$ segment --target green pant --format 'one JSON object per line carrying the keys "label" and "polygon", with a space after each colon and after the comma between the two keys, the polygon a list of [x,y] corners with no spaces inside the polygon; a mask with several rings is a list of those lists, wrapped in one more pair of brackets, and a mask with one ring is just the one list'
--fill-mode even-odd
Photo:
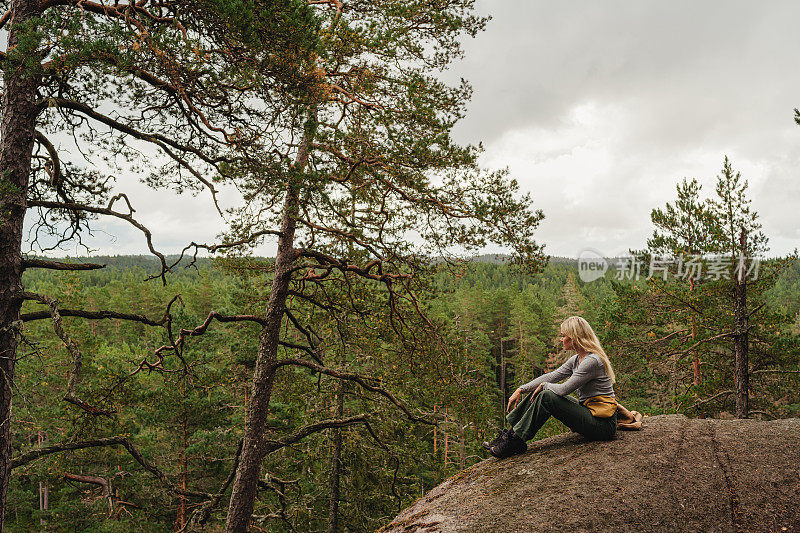
{"label": "green pant", "polygon": [[531,394],[525,395],[513,411],[505,417],[512,426],[515,434],[527,441],[533,438],[538,431],[551,416],[559,420],[572,430],[592,440],[606,440],[613,439],[616,434],[617,418],[616,413],[610,418],[601,418],[593,416],[589,409],[579,404],[574,397],[562,397],[549,390],[543,390],[531,401]]}

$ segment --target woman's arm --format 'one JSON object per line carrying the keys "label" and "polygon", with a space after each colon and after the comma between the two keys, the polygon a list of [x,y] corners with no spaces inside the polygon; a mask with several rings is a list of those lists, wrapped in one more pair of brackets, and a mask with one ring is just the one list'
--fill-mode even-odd
{"label": "woman's arm", "polygon": [[560,396],[567,396],[590,380],[600,377],[605,374],[605,369],[603,364],[598,358],[587,355],[581,362],[578,367],[565,382],[560,384],[548,382],[542,383],[542,390],[549,390]]}
{"label": "woman's arm", "polygon": [[557,369],[551,372],[542,375],[527,383],[518,388],[523,394],[535,390],[541,383],[551,383],[560,381],[572,375],[572,368],[574,364],[573,359],[578,355],[573,355]]}

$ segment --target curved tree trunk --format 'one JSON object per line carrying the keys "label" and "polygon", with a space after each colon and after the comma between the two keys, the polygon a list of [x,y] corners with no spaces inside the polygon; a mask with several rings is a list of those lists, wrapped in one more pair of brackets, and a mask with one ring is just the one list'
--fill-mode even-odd
{"label": "curved tree trunk", "polygon": [[[35,134],[35,123],[37,114],[36,94],[41,78],[38,69],[26,69],[20,60],[9,61],[3,74],[5,87],[2,98],[2,120],[0,124],[0,531],[3,527],[6,507],[6,496],[11,470],[11,434],[10,429],[12,402],[12,385],[14,376],[22,287],[21,281],[23,269],[21,250],[22,230],[26,207],[26,195],[31,167],[31,158]],[[10,7],[12,14],[9,22],[8,49],[11,53],[21,37],[16,25],[31,18],[39,12],[39,0],[13,0]]]}
{"label": "curved tree trunk", "polygon": [[[225,531],[229,533],[247,532],[256,499],[261,464],[267,453],[265,437],[267,419],[276,366],[281,327],[291,278],[291,267],[297,256],[294,246],[294,239],[299,201],[299,188],[291,180],[287,188],[272,286],[267,306],[266,323],[261,332],[251,391],[250,405],[247,411],[248,426],[245,431],[240,459],[233,485]],[[301,172],[309,157],[311,139],[314,133],[316,117],[312,114],[307,121],[304,136],[292,170],[296,173]]]}
{"label": "curved tree trunk", "polygon": [[233,484],[225,532],[242,532],[247,531],[253,510],[261,464],[266,454],[264,437],[277,359],[277,351],[283,314],[291,277],[289,270],[294,259],[293,240],[295,225],[294,214],[297,204],[297,191],[291,188],[287,193],[284,218],[275,266],[274,278],[267,309],[267,322],[261,332],[251,392],[251,399],[247,416],[249,423],[245,432],[240,461]]}

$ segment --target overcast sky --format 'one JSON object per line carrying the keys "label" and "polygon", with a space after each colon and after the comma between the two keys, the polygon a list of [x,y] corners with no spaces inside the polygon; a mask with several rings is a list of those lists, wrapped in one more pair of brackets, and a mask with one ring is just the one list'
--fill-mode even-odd
{"label": "overcast sky", "polygon": [[[800,3],[787,1],[763,3],[736,1],[675,2],[654,1],[552,2],[524,0],[478,0],[478,11],[493,17],[484,33],[465,43],[466,57],[447,74],[448,79],[466,78],[473,85],[474,95],[467,118],[456,127],[455,138],[462,143],[484,143],[483,165],[492,168],[508,167],[546,216],[537,235],[551,255],[574,256],[588,246],[611,256],[631,248],[641,248],[652,231],[649,211],[675,198],[675,185],[684,177],[696,177],[710,196],[725,154],[750,182],[750,193],[770,241],[770,255],[786,254],[800,244],[800,127],[793,122],[793,107],[800,107],[800,31]],[[139,217],[155,231],[157,248],[173,253],[190,240],[212,239],[220,227],[212,212],[205,194],[192,201],[177,200],[171,195],[150,193],[141,185],[134,188]],[[109,223],[103,228],[117,240],[100,235],[93,243],[103,253],[145,253],[144,239],[121,224]]]}
{"label": "overcast sky", "polygon": [[652,231],[649,212],[676,197],[675,186],[683,177],[696,177],[710,196],[725,155],[750,183],[753,201],[770,240],[771,254],[785,254],[800,245],[800,127],[793,122],[793,107],[800,107],[800,33],[797,29],[800,3],[785,1],[763,3],[739,1],[689,2],[638,1],[566,2],[479,0],[479,12],[492,15],[487,31],[465,45],[466,57],[453,73],[470,80],[475,91],[469,114],[455,132],[460,142],[485,143],[484,165],[494,168],[507,166],[546,215],[538,235],[552,255],[576,256],[583,247],[592,247],[610,255],[634,247],[642,247]]}

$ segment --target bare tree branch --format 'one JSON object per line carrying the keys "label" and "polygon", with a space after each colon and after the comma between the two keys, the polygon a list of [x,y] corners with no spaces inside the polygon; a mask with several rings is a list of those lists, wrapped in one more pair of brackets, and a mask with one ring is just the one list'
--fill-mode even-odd
{"label": "bare tree branch", "polygon": [[699,401],[689,407],[689,409],[696,408],[700,406],[710,402],[722,396],[725,396],[736,393],[734,390],[725,390],[710,397],[704,400]]}
{"label": "bare tree branch", "polygon": [[[105,310],[97,311],[90,311],[71,309],[63,309],[58,312],[63,317],[67,316],[84,318],[92,320],[110,319],[114,319],[138,322],[150,326],[164,326],[165,322],[165,318],[155,320],[142,315],[123,313]],[[51,317],[50,313],[46,311],[36,311],[38,312],[23,313],[20,318],[23,322],[27,322],[49,318]]]}
{"label": "bare tree branch", "polygon": [[340,379],[356,382],[363,388],[372,392],[378,393],[386,398],[403,412],[410,421],[423,423],[431,425],[436,425],[436,423],[425,418],[414,415],[407,407],[404,402],[398,399],[388,391],[378,386],[372,385],[367,381],[378,381],[371,378],[352,373],[339,371],[302,359],[283,359],[275,363],[276,368],[283,366],[300,366],[308,368],[314,371]]}
{"label": "bare tree branch", "polygon": [[318,343],[315,341],[309,328],[303,327],[287,306],[284,312],[296,329],[302,333],[306,338],[310,346],[310,350],[306,350],[318,364],[323,364],[323,363],[319,355]]}
{"label": "bare tree branch", "polygon": [[166,326],[171,344],[167,345],[163,345],[155,350],[156,362],[152,363],[144,359],[130,375],[134,375],[146,368],[149,371],[163,371],[164,352],[172,350],[182,362],[185,372],[189,367],[183,356],[183,350],[186,337],[203,335],[214,320],[224,323],[239,322],[253,322],[263,326],[266,322],[264,318],[253,315],[223,315],[213,310],[201,325],[193,329],[180,329],[177,341],[173,337],[170,321],[167,321]]}
{"label": "bare tree branch", "polygon": [[50,157],[51,164],[48,170],[51,178],[51,184],[57,191],[61,191],[61,187],[63,182],[63,172],[62,174],[60,159],[57,150],[50,140],[43,134],[37,130],[35,134],[35,138],[38,143],[45,148]]}
{"label": "bare tree branch", "polygon": [[123,437],[115,436],[86,441],[70,442],[35,449],[13,458],[11,465],[12,469],[22,466],[42,457],[56,453],[67,451],[89,448],[120,445],[124,447],[133,458],[147,471],[159,480],[174,493],[184,496],[198,498],[211,499],[215,496],[205,492],[184,490],[172,483],[164,473],[145,458],[129,439]]}
{"label": "bare tree branch", "polygon": [[[160,261],[162,266],[161,277],[163,284],[166,285],[166,273],[170,271],[163,254],[155,250],[152,241],[152,234],[149,229],[133,218],[134,209],[131,206],[126,194],[119,194],[111,198],[107,206],[103,207],[87,205],[70,202],[57,202],[41,200],[28,200],[28,207],[42,207],[52,209],[60,209],[78,211],[83,211],[91,213],[107,215],[122,219],[129,223],[141,231],[145,236],[148,247],[151,253],[157,257]],[[113,210],[114,203],[119,200],[123,200],[127,204],[129,211],[128,213]]]}
{"label": "bare tree branch", "polygon": [[63,398],[64,400],[77,406],[92,415],[101,415],[110,416],[116,411],[100,408],[92,405],[77,396],[76,390],[81,378],[82,362],[82,355],[76,343],[65,331],[62,324],[62,318],[59,312],[57,300],[45,296],[32,293],[24,293],[28,299],[34,299],[40,302],[48,305],[50,314],[53,320],[54,331],[61,340],[72,357],[73,364],[68,379],[67,390]]}
{"label": "bare tree branch", "polygon": [[[132,321],[151,326],[166,326],[170,320],[170,311],[171,307],[175,302],[180,300],[180,295],[175,295],[166,306],[163,316],[157,320],[142,315],[105,310],[95,311],[91,311],[71,309],[58,309],[61,316],[71,316],[89,319],[115,319]],[[41,311],[22,314],[20,318],[23,322],[44,319],[51,316],[49,312],[45,311]],[[38,301],[44,304],[48,304],[48,298],[42,295],[30,292],[23,292],[22,297],[25,300],[29,300]]]}
{"label": "bare tree branch", "polygon": [[84,270],[95,270],[104,268],[107,265],[90,263],[77,263],[73,264],[41,259],[23,259],[23,269],[34,268],[41,268],[55,270],[73,271]]}
{"label": "bare tree branch", "polygon": [[268,444],[268,453],[272,453],[277,450],[295,443],[312,434],[328,428],[339,428],[351,426],[357,424],[362,424],[368,422],[368,415],[364,414],[360,414],[342,419],[331,419],[313,423],[303,427],[291,434],[277,440],[267,440]]}
{"label": "bare tree branch", "polygon": [[187,522],[184,531],[191,523],[203,525],[208,521],[214,508],[218,505],[234,478],[238,466],[242,448],[243,440],[240,439],[231,469],[228,476],[211,499],[204,503],[192,513],[192,518]]}
{"label": "bare tree branch", "polygon": [[110,480],[104,477],[96,476],[65,473],[63,478],[67,480],[96,485],[101,486],[102,492],[101,497],[107,500],[108,503],[109,517],[113,516],[114,508],[114,497],[112,485]]}
{"label": "bare tree branch", "polygon": [[188,246],[184,247],[179,256],[170,268],[177,266],[186,255],[186,252],[194,248],[191,261],[186,267],[192,266],[196,261],[199,250],[203,249],[213,254],[218,251],[238,247],[255,242],[258,238],[266,235],[281,236],[281,232],[277,230],[262,230],[253,233],[241,239],[231,242],[210,245],[191,242]]}
{"label": "bare tree branch", "polygon": [[666,354],[666,357],[669,357],[673,355],[683,355],[690,352],[700,345],[720,338],[733,336],[735,333],[729,332],[715,335],[701,340],[696,342],[687,348],[682,350],[673,351]]}

